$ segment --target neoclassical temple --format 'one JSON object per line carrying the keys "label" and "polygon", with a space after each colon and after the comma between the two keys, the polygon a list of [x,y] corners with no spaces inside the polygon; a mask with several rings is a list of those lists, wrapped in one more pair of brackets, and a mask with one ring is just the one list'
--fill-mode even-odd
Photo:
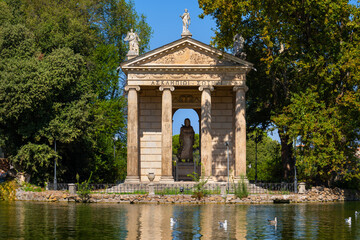
{"label": "neoclassical temple", "polygon": [[190,34],[184,34],[181,39],[175,41],[139,56],[133,55],[128,55],[128,60],[121,64],[122,71],[127,75],[127,84],[125,88],[128,95],[127,175],[126,183],[148,182],[148,172],[156,173],[154,182],[167,183],[174,182],[172,147],[172,125],[174,112],[179,109],[194,109],[199,117],[199,121],[201,168],[200,173],[211,181],[223,181],[227,179],[227,148],[224,142],[229,142],[229,172],[233,177],[246,176],[246,131],[245,110],[246,74],[253,68],[251,63],[207,45],[192,38]]}

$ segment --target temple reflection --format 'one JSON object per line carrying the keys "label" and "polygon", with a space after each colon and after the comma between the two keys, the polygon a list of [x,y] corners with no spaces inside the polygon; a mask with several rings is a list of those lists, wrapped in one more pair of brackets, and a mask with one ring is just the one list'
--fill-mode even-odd
{"label": "temple reflection", "polygon": [[[246,219],[249,206],[245,205],[241,206],[217,205],[162,205],[159,208],[159,205],[132,205],[127,207],[127,239],[245,239],[247,234],[247,223]],[[220,228],[219,221],[228,221],[228,229]],[[172,218],[176,221],[171,227],[170,220]]]}

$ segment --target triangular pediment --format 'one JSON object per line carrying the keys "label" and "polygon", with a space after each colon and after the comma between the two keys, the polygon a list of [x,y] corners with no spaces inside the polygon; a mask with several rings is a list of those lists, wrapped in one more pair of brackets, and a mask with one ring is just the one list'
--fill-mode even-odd
{"label": "triangular pediment", "polygon": [[188,37],[187,38],[183,38],[139,56],[129,60],[121,64],[121,66],[125,72],[127,68],[139,68],[143,67],[145,68],[149,67],[153,68],[160,67],[178,67],[180,68],[185,66],[190,67],[239,67],[252,69],[252,64],[248,62],[203,43]]}
{"label": "triangular pediment", "polygon": [[162,54],[158,57],[154,59],[150,59],[143,64],[146,65],[208,65],[212,66],[214,65],[231,66],[238,65],[236,62],[230,61],[223,58],[222,57],[204,50],[196,48],[188,45],[183,47],[175,49],[174,51],[168,52],[166,54]]}

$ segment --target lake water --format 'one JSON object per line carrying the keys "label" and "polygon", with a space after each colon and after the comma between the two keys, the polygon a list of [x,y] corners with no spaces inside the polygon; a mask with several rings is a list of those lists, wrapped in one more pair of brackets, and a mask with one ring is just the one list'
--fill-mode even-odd
{"label": "lake water", "polygon": [[[14,202],[10,203],[0,202],[0,239],[360,239],[360,213],[356,220],[354,214],[355,210],[360,211],[360,202],[302,204],[270,205],[228,205],[218,204],[196,205],[167,205],[145,204],[93,204],[57,203],[25,202]],[[279,221],[277,227],[268,224],[267,219],[274,219],[275,215]],[[228,223],[227,229],[220,228],[218,222],[226,219]],[[352,216],[351,226],[345,223],[345,218]],[[174,226],[170,225],[170,217],[178,219]]]}

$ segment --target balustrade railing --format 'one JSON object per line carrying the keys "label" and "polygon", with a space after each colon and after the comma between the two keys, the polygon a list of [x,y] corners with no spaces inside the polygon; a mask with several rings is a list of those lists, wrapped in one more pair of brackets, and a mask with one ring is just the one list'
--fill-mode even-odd
{"label": "balustrade railing", "polygon": [[[227,187],[227,183],[208,183],[204,185],[202,189],[198,188],[196,183],[176,183],[165,184],[161,183],[153,183],[154,191],[155,195],[166,195],[189,194],[195,194],[193,193],[200,190],[209,195],[217,195],[222,193],[222,188],[226,188],[226,191],[231,194],[234,194],[238,186],[237,184],[231,183]],[[89,184],[89,187],[92,193],[107,194],[149,194],[149,183],[133,184],[123,183],[121,184]],[[259,183],[246,183],[246,189],[249,194],[285,194],[294,193],[295,188],[293,183]],[[57,190],[69,190],[68,183],[57,183]],[[48,183],[47,187],[50,191],[54,189],[54,183]]]}

